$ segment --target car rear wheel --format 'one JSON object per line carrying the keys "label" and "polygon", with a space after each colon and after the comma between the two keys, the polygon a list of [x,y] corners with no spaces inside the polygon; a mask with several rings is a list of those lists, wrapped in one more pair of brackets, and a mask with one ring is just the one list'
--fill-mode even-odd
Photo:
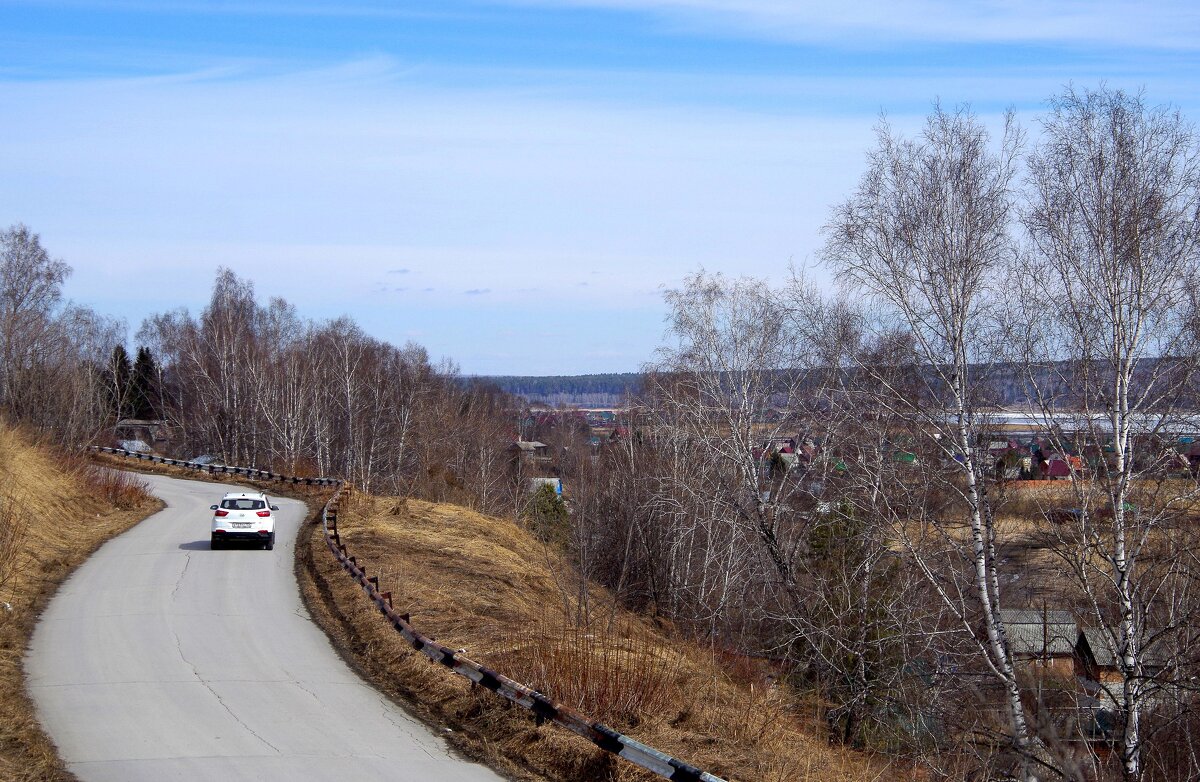
{"label": "car rear wheel", "polygon": [[215,550],[220,549],[223,543],[215,536],[210,539],[210,549]]}
{"label": "car rear wheel", "polygon": [[267,541],[264,545],[264,549],[269,551],[273,549],[275,541],[275,535],[272,531]]}

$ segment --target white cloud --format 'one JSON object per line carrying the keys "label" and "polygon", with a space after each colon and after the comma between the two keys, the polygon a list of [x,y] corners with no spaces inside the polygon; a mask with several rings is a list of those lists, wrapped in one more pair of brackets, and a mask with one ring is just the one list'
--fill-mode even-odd
{"label": "white cloud", "polygon": [[605,8],[656,13],[689,30],[728,33],[731,29],[769,38],[821,43],[834,46],[874,46],[884,41],[1045,42],[1107,43],[1153,47],[1175,47],[1193,50],[1200,44],[1200,12],[1190,0],[1170,0],[1151,3],[1128,0],[1050,0],[865,0],[848,4],[794,0],[496,0],[506,4],[577,8]]}
{"label": "white cloud", "polygon": [[496,7],[582,9],[604,9],[651,14],[682,32],[727,35],[736,31],[744,35],[845,47],[874,47],[887,42],[974,42],[1095,43],[1194,50],[1200,45],[1200,10],[1192,0],[889,0],[861,0],[849,3],[815,2],[811,0],[485,0],[442,3],[423,8],[403,7],[390,0],[358,0],[350,3],[327,0],[241,0],[180,0],[169,4],[148,0],[0,0],[0,6],[53,6],[149,13],[191,13],[277,17],[464,20],[476,17],[483,3]]}

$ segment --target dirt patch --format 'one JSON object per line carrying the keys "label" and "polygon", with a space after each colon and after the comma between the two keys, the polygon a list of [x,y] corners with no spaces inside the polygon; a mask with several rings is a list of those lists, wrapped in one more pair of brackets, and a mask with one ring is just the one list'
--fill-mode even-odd
{"label": "dirt patch", "polygon": [[0,425],[0,602],[0,720],[0,779],[21,782],[25,780],[74,780],[36,719],[32,703],[24,688],[23,658],[37,618],[62,581],[102,543],[129,528],[162,507],[135,480],[100,469],[85,460],[35,446],[15,432]]}

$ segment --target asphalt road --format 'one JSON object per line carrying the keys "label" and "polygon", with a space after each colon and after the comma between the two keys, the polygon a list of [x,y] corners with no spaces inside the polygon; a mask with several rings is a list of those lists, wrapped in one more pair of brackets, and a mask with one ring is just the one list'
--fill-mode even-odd
{"label": "asphalt road", "polygon": [[37,625],[26,661],[27,683],[42,723],[71,770],[81,779],[128,782],[136,780],[435,780],[449,782],[497,782],[496,773],[451,754],[445,742],[359,679],[334,652],[301,603],[293,571],[293,545],[305,512],[301,502],[280,498],[275,551],[241,548],[209,551],[209,508],[229,486],[156,477],[146,478],[168,507],[102,547],[62,587]]}

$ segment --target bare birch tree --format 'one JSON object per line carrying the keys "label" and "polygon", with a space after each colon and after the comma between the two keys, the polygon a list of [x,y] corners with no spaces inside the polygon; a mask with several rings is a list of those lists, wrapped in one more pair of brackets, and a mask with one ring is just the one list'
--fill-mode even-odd
{"label": "bare birch tree", "polygon": [[54,436],[58,441],[73,444],[91,439],[104,423],[107,413],[100,385],[100,370],[121,338],[122,324],[85,308],[72,305],[62,300],[62,286],[71,270],[65,262],[52,258],[42,244],[39,236],[20,223],[0,233],[0,410],[12,419]]}
{"label": "bare birch tree", "polygon": [[[1195,128],[1176,111],[1146,105],[1143,95],[1102,88],[1095,90],[1068,89],[1051,100],[1039,143],[1029,162],[1031,185],[1025,220],[1034,253],[1018,271],[1025,280],[1024,313],[1027,377],[1036,413],[1043,417],[1059,448],[1090,456],[1091,475],[1072,474],[1079,510],[1076,523],[1056,528],[1057,545],[1094,622],[1117,661],[1123,685],[1109,695],[1120,705],[1120,758],[1126,780],[1143,777],[1143,714],[1161,690],[1162,677],[1150,676],[1150,663],[1197,615],[1172,599],[1182,584],[1196,577],[1193,552],[1162,556],[1176,534],[1164,527],[1196,497],[1195,481],[1162,482],[1161,454],[1181,425],[1179,415],[1195,404],[1192,390],[1197,354],[1196,286],[1200,260],[1200,146]],[[1063,410],[1076,413],[1064,427]]]}
{"label": "bare birch tree", "polygon": [[808,386],[824,452],[809,467],[805,490],[814,503],[807,517],[805,547],[797,585],[798,600],[783,620],[795,631],[796,641],[811,647],[809,666],[831,706],[824,717],[832,735],[845,743],[921,752],[932,765],[928,752],[937,742],[931,723],[948,724],[944,684],[914,674],[922,667],[930,671],[949,651],[942,632],[947,622],[941,601],[931,599],[920,573],[892,548],[896,520],[919,520],[935,491],[920,469],[897,457],[898,442],[913,450],[910,420],[889,414],[876,404],[882,376],[893,390],[912,390],[911,344],[893,334],[867,335],[863,310],[844,298],[817,302],[802,294],[793,300],[809,304],[795,315],[796,332],[818,352],[819,370]]}
{"label": "bare birch tree", "polygon": [[770,443],[796,431],[806,400],[803,385],[809,363],[802,351],[803,342],[791,328],[786,307],[763,281],[750,279],[730,280],[701,273],[688,279],[682,289],[668,292],[669,324],[677,345],[662,350],[657,372],[671,376],[672,392],[659,401],[680,405],[674,420],[685,428],[682,433],[694,446],[692,458],[699,462],[711,455],[724,479],[712,488],[713,499],[724,503],[723,517],[758,538],[780,582],[787,584],[794,580],[784,535],[785,515],[800,472],[780,468],[769,470]]}
{"label": "bare birch tree", "polygon": [[[908,519],[896,517],[896,529],[933,588],[956,617],[966,638],[975,639],[978,657],[1005,694],[1009,739],[1026,779],[1037,779],[1038,757],[1025,712],[1002,617],[1001,570],[993,505],[988,493],[988,466],[980,460],[976,445],[986,422],[980,414],[981,370],[992,360],[996,279],[1012,252],[1013,187],[1021,135],[1009,114],[997,147],[984,126],[967,108],[949,112],[936,105],[919,139],[904,139],[881,121],[877,142],[856,193],[836,210],[827,228],[826,258],[842,282],[878,303],[876,327],[884,331],[899,330],[909,337],[918,393],[892,387],[893,379],[874,365],[860,364],[857,370],[869,376],[881,390],[871,403],[911,423],[913,436],[927,434],[950,474],[943,486],[957,497],[969,534],[962,546],[952,525],[960,520],[931,516],[943,544],[962,556],[970,576],[969,590],[955,582],[956,569],[935,568],[909,532]],[[930,477],[939,474],[935,464],[924,467]]]}
{"label": "bare birch tree", "polygon": [[35,361],[40,346],[49,338],[57,308],[61,299],[61,286],[71,271],[67,263],[51,257],[41,243],[40,237],[23,224],[16,224],[0,234],[0,404],[7,404],[18,392],[17,385],[23,369]]}

